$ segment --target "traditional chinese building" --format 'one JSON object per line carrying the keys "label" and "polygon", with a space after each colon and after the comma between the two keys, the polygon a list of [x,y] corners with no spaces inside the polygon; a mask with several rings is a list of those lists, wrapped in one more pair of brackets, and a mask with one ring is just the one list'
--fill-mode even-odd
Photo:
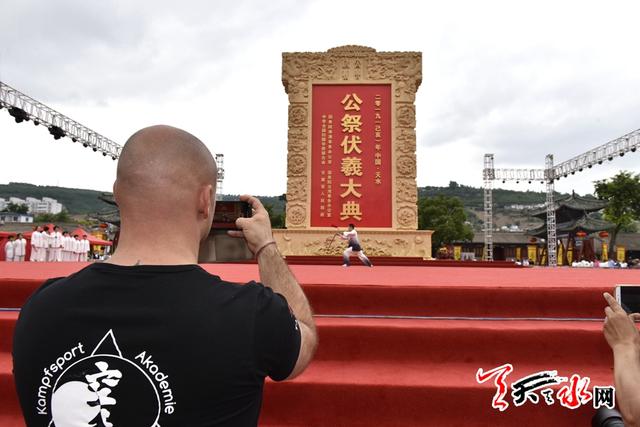
{"label": "traditional chinese building", "polygon": [[[584,259],[591,261],[595,260],[597,251],[594,245],[595,234],[613,229],[616,225],[595,217],[593,213],[602,210],[607,206],[607,202],[598,199],[581,197],[574,193],[568,196],[562,197],[555,201],[556,224],[556,230],[559,242],[557,250],[559,265],[570,265],[572,261]],[[528,231],[529,235],[542,239],[547,237],[547,211],[545,207],[531,212],[532,216],[541,219],[544,223],[539,227]],[[538,255],[544,258],[546,248]]]}
{"label": "traditional chinese building", "polygon": [[303,53],[284,53],[282,81],[289,98],[286,230],[273,230],[283,255],[327,255],[340,253],[344,245],[329,243],[337,228],[344,230],[352,222],[359,231],[363,245],[368,255],[431,257],[431,231],[418,230],[416,173],[415,94],[421,82],[421,52],[378,52],[374,49],[360,46],[343,46],[323,52]]}

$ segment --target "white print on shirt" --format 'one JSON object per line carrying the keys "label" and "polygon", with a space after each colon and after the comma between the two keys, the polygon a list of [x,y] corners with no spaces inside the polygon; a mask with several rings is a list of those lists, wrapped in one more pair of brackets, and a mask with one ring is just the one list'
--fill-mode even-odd
{"label": "white print on shirt", "polygon": [[[123,355],[114,336],[113,330],[109,330],[96,346],[91,354],[73,361],[75,350],[79,350],[78,356],[86,354],[81,343],[61,357],[46,370],[43,378],[44,394],[38,394],[37,414],[52,416],[48,427],[160,427],[159,418],[162,413],[169,415],[174,414],[176,402],[169,381],[169,375],[161,372],[159,367],[148,352],[144,351],[130,359]],[[61,372],[53,384],[56,372]],[[52,392],[51,398],[47,400],[47,393]],[[66,359],[67,353],[72,355]]]}

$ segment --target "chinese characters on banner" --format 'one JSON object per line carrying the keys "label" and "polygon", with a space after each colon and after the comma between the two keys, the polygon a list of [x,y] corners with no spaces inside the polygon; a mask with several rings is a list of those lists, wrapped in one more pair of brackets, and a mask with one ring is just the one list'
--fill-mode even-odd
{"label": "chinese characters on banner", "polygon": [[389,84],[369,85],[319,85],[313,85],[312,113],[311,227],[344,226],[351,223],[361,227],[392,227],[391,120],[391,88]]}

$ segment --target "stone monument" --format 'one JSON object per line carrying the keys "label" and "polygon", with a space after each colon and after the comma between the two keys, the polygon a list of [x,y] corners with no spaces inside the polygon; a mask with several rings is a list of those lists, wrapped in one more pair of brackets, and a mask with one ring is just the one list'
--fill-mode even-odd
{"label": "stone monument", "polygon": [[360,46],[344,46],[317,53],[283,53],[282,80],[289,99],[288,122],[288,165],[286,229],[273,231],[283,255],[338,255],[346,246],[338,239],[330,240],[336,229],[345,230],[350,222],[356,226],[366,254],[376,256],[408,256],[431,258],[431,231],[418,230],[416,170],[415,96],[422,79],[421,52],[377,52],[372,48]]}

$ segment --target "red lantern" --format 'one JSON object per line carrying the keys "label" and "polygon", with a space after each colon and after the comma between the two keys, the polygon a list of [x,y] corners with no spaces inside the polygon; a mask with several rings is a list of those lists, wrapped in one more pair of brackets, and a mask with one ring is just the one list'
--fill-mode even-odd
{"label": "red lantern", "polygon": [[583,231],[580,231],[576,233],[576,236],[582,238],[587,236],[587,233]]}
{"label": "red lantern", "polygon": [[602,231],[599,233],[599,237],[604,238],[609,237],[609,233],[606,231]]}
{"label": "red lantern", "polygon": [[104,229],[108,228],[108,225],[105,223],[101,223],[100,225],[99,223],[99,228]]}
{"label": "red lantern", "polygon": [[537,238],[533,237],[530,239],[530,243],[537,243]]}

